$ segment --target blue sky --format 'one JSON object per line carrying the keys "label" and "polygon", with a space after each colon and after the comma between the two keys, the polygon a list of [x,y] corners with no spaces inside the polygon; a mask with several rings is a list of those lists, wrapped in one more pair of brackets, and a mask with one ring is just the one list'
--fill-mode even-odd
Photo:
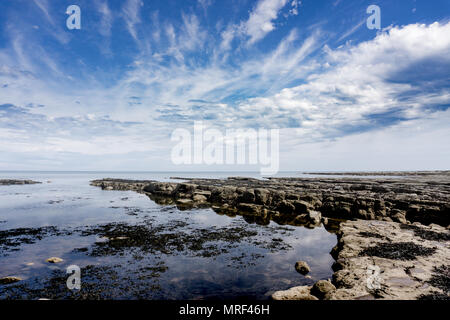
{"label": "blue sky", "polygon": [[[417,0],[388,1],[250,0],[119,1],[111,0],[15,0],[0,2],[0,170],[254,170],[253,166],[177,166],[170,162],[171,134],[175,128],[191,129],[195,121],[201,120],[208,126],[223,130],[233,128],[280,128],[280,170],[384,170],[449,169],[450,157],[450,2],[446,0],[429,1]],[[67,30],[65,9],[73,3],[81,7],[81,30]],[[381,10],[381,30],[369,30],[366,25],[368,5],[377,4]]]}

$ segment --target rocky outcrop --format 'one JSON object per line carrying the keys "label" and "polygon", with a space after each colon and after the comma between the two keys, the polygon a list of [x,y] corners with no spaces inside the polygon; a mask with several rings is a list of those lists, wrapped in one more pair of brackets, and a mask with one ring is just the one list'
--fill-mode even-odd
{"label": "rocky outcrop", "polygon": [[21,281],[22,279],[18,277],[13,276],[10,276],[6,277],[0,278],[0,284],[6,285],[9,284]]}
{"label": "rocky outcrop", "polygon": [[20,180],[4,179],[0,179],[0,185],[17,185],[34,184],[39,184],[42,182],[39,182],[31,180]]}
{"label": "rocky outcrop", "polygon": [[162,198],[169,198],[183,206],[194,207],[200,205],[210,204],[224,211],[237,211],[260,217],[266,221],[271,219],[280,223],[309,225],[313,227],[319,225],[323,217],[342,219],[360,219],[401,222],[419,222],[426,225],[433,223],[448,227],[450,223],[450,174],[442,171],[441,176],[434,172],[428,176],[423,174],[408,177],[394,178],[288,178],[255,179],[249,178],[205,179],[184,179],[189,182],[174,183],[170,182],[122,180],[118,179],[107,179],[92,181],[92,185],[98,186],[108,190],[133,190],[147,194],[156,201]]}

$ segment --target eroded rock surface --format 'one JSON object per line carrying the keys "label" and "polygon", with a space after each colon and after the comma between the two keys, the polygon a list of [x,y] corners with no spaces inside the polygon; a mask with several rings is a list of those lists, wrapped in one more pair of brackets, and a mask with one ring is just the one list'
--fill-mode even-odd
{"label": "eroded rock surface", "polygon": [[437,225],[426,226],[418,224],[408,225],[393,222],[379,221],[348,221],[341,224],[338,236],[338,243],[332,252],[335,258],[333,282],[338,289],[328,298],[333,299],[419,299],[436,297],[450,299],[450,272],[450,234],[449,230]]}

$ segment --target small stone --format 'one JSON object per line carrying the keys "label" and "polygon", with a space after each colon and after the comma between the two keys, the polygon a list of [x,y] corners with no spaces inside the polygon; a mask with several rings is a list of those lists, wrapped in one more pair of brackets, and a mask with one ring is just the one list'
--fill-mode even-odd
{"label": "small stone", "polygon": [[58,263],[63,261],[63,259],[56,257],[50,257],[52,258],[48,258],[46,261],[50,263]]}
{"label": "small stone", "polygon": [[114,237],[109,239],[110,241],[123,240],[129,239],[129,237],[124,236],[120,236],[118,237]]}
{"label": "small stone", "polygon": [[310,268],[308,264],[304,261],[298,261],[297,263],[296,261],[295,267],[296,271],[302,274],[303,275],[305,275],[310,272],[311,269]]}
{"label": "small stone", "polygon": [[0,284],[9,284],[17,282],[22,280],[21,278],[12,276],[7,276],[9,277],[0,278]]}
{"label": "small stone", "polygon": [[320,299],[324,299],[325,298],[327,294],[334,292],[336,288],[330,281],[326,280],[318,280],[313,286],[311,290],[311,294],[312,294]]}

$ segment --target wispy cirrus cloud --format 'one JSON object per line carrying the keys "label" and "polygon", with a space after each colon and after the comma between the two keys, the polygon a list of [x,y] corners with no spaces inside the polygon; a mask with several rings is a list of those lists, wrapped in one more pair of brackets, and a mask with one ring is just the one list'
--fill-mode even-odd
{"label": "wispy cirrus cloud", "polygon": [[136,27],[141,21],[141,17],[140,12],[141,8],[144,4],[142,0],[127,0],[123,7],[123,17],[127,27],[128,31],[135,41],[139,41]]}

